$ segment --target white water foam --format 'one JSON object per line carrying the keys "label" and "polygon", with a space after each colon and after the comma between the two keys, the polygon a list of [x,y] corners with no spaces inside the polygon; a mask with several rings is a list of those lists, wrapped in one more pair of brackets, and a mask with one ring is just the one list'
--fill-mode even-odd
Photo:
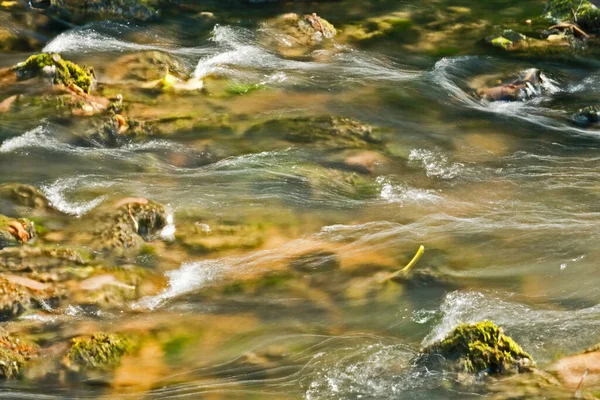
{"label": "white water foam", "polygon": [[380,198],[389,203],[395,203],[403,205],[407,203],[423,204],[424,203],[435,203],[443,200],[442,196],[438,195],[434,190],[419,189],[411,187],[405,184],[398,184],[394,183],[385,177],[378,177],[376,181],[381,187]]}
{"label": "white water foam", "polygon": [[[71,201],[66,198],[66,193],[71,190],[76,190],[80,185],[81,181],[93,180],[88,176],[80,176],[75,178],[61,178],[50,184],[41,186],[41,189],[53,207],[62,212],[73,216],[80,217],[100,205],[107,197],[103,196],[87,201]],[[110,187],[109,183],[95,183],[86,186],[89,187]]]}
{"label": "white water foam", "polygon": [[412,149],[409,155],[409,160],[416,163],[420,163],[425,169],[428,177],[434,177],[447,180],[452,179],[460,175],[460,174],[464,168],[464,164],[460,163],[450,163],[447,156],[441,153],[423,149]]}

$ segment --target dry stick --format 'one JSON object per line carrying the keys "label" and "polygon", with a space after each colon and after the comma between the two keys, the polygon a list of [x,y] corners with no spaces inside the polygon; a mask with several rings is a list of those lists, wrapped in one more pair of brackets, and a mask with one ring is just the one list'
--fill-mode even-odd
{"label": "dry stick", "polygon": [[574,394],[576,398],[580,398],[581,395],[580,390],[582,388],[584,380],[585,379],[587,375],[589,370],[587,369],[586,369],[576,389],[575,394]]}
{"label": "dry stick", "polygon": [[387,279],[392,279],[402,274],[405,274],[409,272],[420,259],[424,253],[425,249],[423,245],[421,245],[413,258],[403,269],[396,272],[390,275],[391,276]]}

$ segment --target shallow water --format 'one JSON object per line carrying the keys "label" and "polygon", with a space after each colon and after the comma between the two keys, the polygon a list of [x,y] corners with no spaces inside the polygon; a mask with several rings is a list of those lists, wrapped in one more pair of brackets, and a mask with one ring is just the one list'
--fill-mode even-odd
{"label": "shallow water", "polygon": [[[484,37],[500,20],[519,21],[542,14],[542,1],[457,1],[347,2],[274,6],[238,15],[235,9],[215,9],[228,17],[191,28],[192,15],[151,23],[96,22],[62,32],[45,44],[44,51],[61,53],[63,57],[94,66],[103,95],[123,92],[131,116],[144,120],[206,118],[204,126],[175,128],[170,134],[113,148],[79,142],[92,123],[84,118],[54,116],[47,109],[18,119],[0,115],[0,183],[19,182],[39,187],[56,209],[70,216],[68,231],[77,230],[99,206],[124,196],[145,197],[167,205],[173,223],[157,246],[152,269],[166,281],[161,291],[141,296],[121,310],[91,311],[73,304],[51,313],[36,310],[6,324],[10,330],[34,332],[46,345],[97,329],[150,331],[153,337],[137,357],[120,367],[112,384],[101,388],[79,383],[27,380],[2,384],[0,398],[302,398],[313,399],[354,398],[461,399],[487,395],[483,384],[455,385],[452,376],[413,364],[420,347],[441,338],[459,323],[489,319],[504,327],[543,367],[561,355],[576,352],[599,342],[598,227],[600,220],[599,129],[576,126],[569,118],[579,108],[594,102],[600,81],[595,60],[532,60],[512,58],[477,45],[475,37]],[[283,57],[271,43],[275,35],[263,22],[283,12],[311,10],[339,25],[401,11],[413,16],[411,33],[391,40],[339,43],[303,57]],[[337,148],[327,143],[289,143],[278,130],[263,137],[243,135],[247,129],[266,120],[319,115],[344,116],[383,128],[384,143],[356,148]],[[119,57],[151,50],[166,52],[184,64],[188,77],[205,79],[209,94],[179,94],[143,91],[118,78],[114,63]],[[488,103],[475,97],[473,83],[483,75],[511,76],[532,66],[544,72],[543,95],[525,101]],[[189,225],[210,232],[222,225],[246,227],[245,240],[258,228],[260,240],[251,245],[240,239],[223,249],[203,252],[178,244],[177,233]],[[415,268],[434,277],[387,287],[375,275],[404,268],[421,244],[427,250]],[[294,272],[290,265],[302,254],[327,254],[309,272]],[[442,21],[449,43],[433,42],[431,19]],[[11,66],[30,54],[2,54],[0,66]],[[482,24],[458,33],[447,30],[455,24]],[[450,6],[469,8],[467,16],[454,16]],[[235,282],[252,282],[249,288],[233,288]],[[329,256],[340,268],[327,270]],[[228,85],[246,88],[232,94]],[[428,10],[439,10],[437,17],[428,16]]]}

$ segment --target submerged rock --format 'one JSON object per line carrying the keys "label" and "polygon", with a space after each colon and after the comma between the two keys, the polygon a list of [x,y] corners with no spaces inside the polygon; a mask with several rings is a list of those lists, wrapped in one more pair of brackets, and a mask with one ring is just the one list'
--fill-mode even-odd
{"label": "submerged rock", "polygon": [[490,321],[471,324],[461,324],[450,333],[442,340],[428,346],[422,350],[428,360],[459,372],[497,374],[507,374],[531,371],[534,365],[532,357],[528,354],[511,338],[503,334],[503,330]]}
{"label": "submerged rock", "polygon": [[126,118],[120,114],[116,114],[106,118],[97,126],[91,129],[84,140],[100,147],[119,147],[137,140],[138,139],[144,139],[152,136],[153,132],[151,125],[145,123],[131,118]]}
{"label": "submerged rock", "polygon": [[477,95],[489,101],[514,101],[523,100],[541,94],[541,88],[542,82],[541,71],[537,69],[529,69],[520,74],[520,76],[513,80],[500,86],[478,89],[477,91]]}
{"label": "submerged rock", "polygon": [[0,249],[7,247],[17,246],[29,243],[37,236],[33,222],[26,219],[14,219],[1,215],[0,216]]}
{"label": "submerged rock", "polygon": [[109,79],[117,81],[131,80],[147,82],[160,80],[164,77],[166,72],[182,78],[187,75],[187,69],[181,62],[169,54],[158,51],[148,51],[144,52],[138,52],[122,56],[109,65],[104,73]]}
{"label": "submerged rock", "polygon": [[19,81],[38,77],[47,79],[55,84],[61,84],[66,87],[75,89],[80,88],[84,93],[89,93],[92,87],[95,83],[95,76],[92,68],[88,67],[81,67],[70,61],[64,60],[59,54],[41,53],[43,54],[34,55],[30,57],[25,61],[14,66],[11,70],[15,72]]}
{"label": "submerged rock", "polygon": [[63,359],[63,366],[70,371],[78,373],[90,370],[109,370],[118,366],[123,356],[132,350],[133,346],[132,342],[127,338],[123,336],[115,334],[98,333],[88,337],[80,337],[72,339],[72,345],[69,351]]}
{"label": "submerged rock", "polygon": [[268,45],[272,46],[281,54],[287,57],[305,56],[312,50],[327,43],[332,41],[337,34],[335,27],[326,20],[314,13],[301,16],[300,14],[290,13],[278,17],[266,24],[267,39]]}
{"label": "submerged rock", "polygon": [[279,139],[295,143],[316,143],[323,144],[329,147],[346,148],[364,147],[382,142],[377,129],[354,119],[342,117],[321,116],[317,117],[301,117],[270,120],[250,128],[244,136],[254,139]]}
{"label": "submerged rock", "polygon": [[593,105],[595,106],[590,106],[580,109],[573,117],[574,122],[580,125],[588,125],[597,124],[600,120],[600,105]]}

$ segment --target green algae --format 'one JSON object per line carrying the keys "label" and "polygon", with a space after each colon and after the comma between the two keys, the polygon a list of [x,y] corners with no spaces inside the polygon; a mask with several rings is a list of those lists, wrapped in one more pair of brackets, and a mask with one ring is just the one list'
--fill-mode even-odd
{"label": "green algae", "polygon": [[95,82],[95,76],[92,68],[88,67],[81,67],[71,61],[65,60],[58,54],[54,53],[43,53],[30,56],[27,60],[12,67],[12,70],[17,73],[17,80],[25,80],[37,77],[43,77],[46,75],[44,71],[45,67],[54,67],[53,82],[56,84],[62,84],[66,86],[75,85],[82,89],[89,94]]}
{"label": "green algae", "polygon": [[500,327],[489,321],[470,324],[462,324],[455,328],[446,338],[423,349],[423,353],[438,355],[442,357],[447,361],[452,363],[452,369],[464,372],[476,373],[485,372],[492,374],[500,374],[529,371],[534,364],[531,356],[527,353],[511,338],[505,335]]}

